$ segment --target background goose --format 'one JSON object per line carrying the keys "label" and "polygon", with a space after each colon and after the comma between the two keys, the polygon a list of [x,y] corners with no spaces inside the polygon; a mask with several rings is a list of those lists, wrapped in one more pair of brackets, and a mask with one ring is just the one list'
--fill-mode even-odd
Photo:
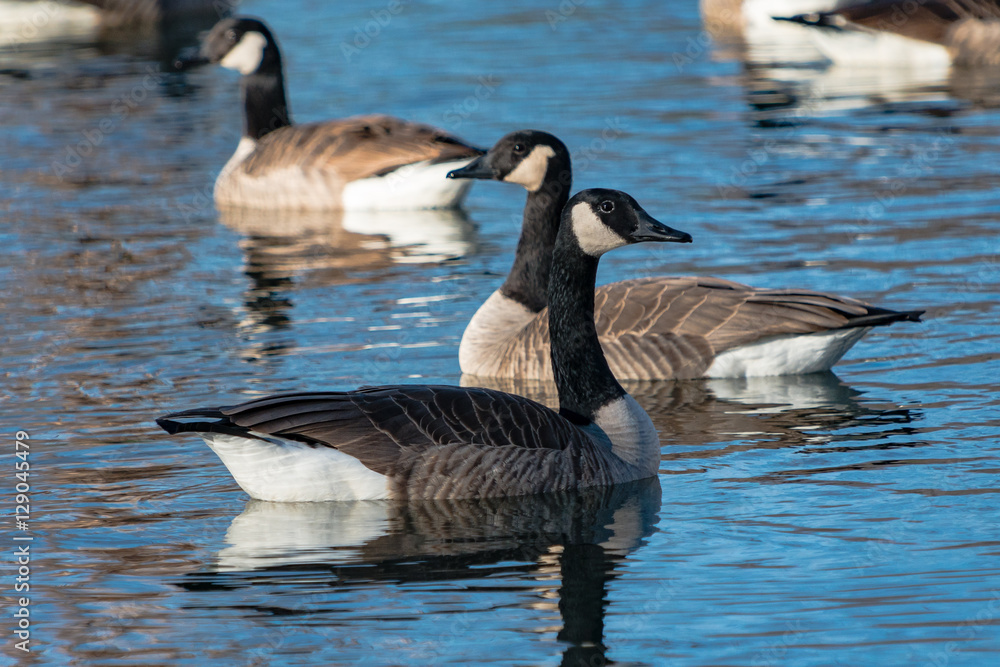
{"label": "background goose", "polygon": [[77,2],[95,7],[101,11],[104,24],[116,26],[136,26],[168,21],[179,21],[214,15],[217,19],[220,14],[225,15],[231,13],[232,7],[238,4],[237,0],[77,0]]}
{"label": "background goose", "polygon": [[772,27],[773,21],[772,17],[779,14],[785,15],[830,10],[834,9],[838,4],[838,0],[699,0],[699,8],[705,26],[715,38],[741,38],[745,30],[757,28],[767,29]]}
{"label": "background goose", "polygon": [[690,242],[691,237],[653,220],[629,195],[617,191],[596,189],[580,192],[567,204],[553,253],[550,301],[551,353],[560,404],[559,413],[523,397],[486,389],[439,386],[386,386],[347,392],[307,393],[269,397],[230,407],[184,411],[156,420],[168,433],[195,432],[220,456],[242,488],[253,498],[276,501],[311,501],[421,497],[445,498],[523,495],[632,481],[656,475],[660,453],[659,439],[649,417],[615,380],[603,356],[594,323],[593,296],[599,256],[613,248],[642,241]]}
{"label": "background goose", "polygon": [[790,16],[786,14],[777,18],[817,28],[814,36],[821,51],[834,62],[885,60],[900,60],[975,66],[1000,64],[1000,2],[996,0],[925,0],[902,3],[897,0],[856,0],[839,3],[836,9]]}
{"label": "background goose", "polygon": [[[717,278],[683,277],[657,277],[624,281],[598,287],[596,294],[597,331],[611,369],[617,378],[643,380],[757,376],[807,373],[827,370],[872,327],[902,320],[918,321],[922,311],[896,312],[850,299],[804,290],[759,289]],[[528,130],[507,134],[481,158],[448,176],[499,180],[524,186],[528,191],[522,229],[511,270],[504,284],[476,311],[463,336],[458,357],[463,373],[477,376],[550,379],[548,317],[545,309],[550,279],[550,256],[560,225],[559,211],[572,185],[570,155],[564,144],[550,133]]]}
{"label": "background goose", "polygon": [[468,189],[445,179],[447,173],[483,152],[434,127],[382,115],[368,115],[327,122],[292,125],[286,99],[281,59],[277,44],[265,23],[249,17],[233,17],[217,22],[202,44],[202,57],[240,72],[244,109],[243,136],[236,151],[217,178],[214,193],[216,203],[267,208],[330,209],[400,209],[457,207]]}

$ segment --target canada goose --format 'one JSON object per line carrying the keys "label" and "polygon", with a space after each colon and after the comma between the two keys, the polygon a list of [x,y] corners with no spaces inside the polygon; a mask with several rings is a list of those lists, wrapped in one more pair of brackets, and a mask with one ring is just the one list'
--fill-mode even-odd
{"label": "canada goose", "polygon": [[276,42],[267,26],[257,18],[233,17],[217,22],[201,45],[203,58],[240,72],[244,107],[243,136],[236,151],[217,177],[213,197],[220,204],[265,208],[383,210],[457,207],[468,188],[446,180],[445,174],[483,152],[436,128],[383,115],[370,115],[303,125],[292,125],[286,100],[281,58]]}
{"label": "canada goose", "polygon": [[77,0],[77,2],[94,7],[101,11],[103,23],[107,26],[137,26],[154,24],[166,21],[178,21],[213,15],[218,18],[220,14],[229,14],[232,6],[238,3],[216,0]]}
{"label": "canada goose", "polygon": [[880,60],[888,59],[924,63],[951,63],[962,66],[1000,65],[1000,2],[996,0],[924,0],[909,2],[894,0],[855,0],[839,3],[836,9],[789,16],[777,16],[777,20],[790,21],[823,30],[814,33],[818,46],[828,58],[836,62],[865,60],[869,65],[874,52]]}
{"label": "canada goose", "polygon": [[34,49],[24,48],[37,43],[54,42],[63,43],[95,39],[101,22],[101,13],[93,7],[64,3],[17,0],[0,0],[0,40],[3,68],[7,69],[19,51],[29,50],[24,64],[36,64],[40,54]]}
{"label": "canada goose", "polygon": [[[719,278],[683,277],[638,278],[599,287],[596,293],[597,331],[611,369],[617,378],[642,380],[799,374],[828,370],[870,327],[905,320],[919,321],[920,312],[895,312],[854,300],[805,290],[758,289]],[[522,229],[512,268],[505,282],[476,312],[466,329],[459,347],[461,372],[474,376],[550,379],[546,301],[550,283],[550,255],[561,224],[558,213],[572,185],[570,155],[564,144],[550,133],[528,130],[507,134],[481,158],[448,175],[453,178],[493,179],[523,185],[528,191]]]}
{"label": "canada goose", "polygon": [[[713,57],[741,61],[751,66],[750,71],[756,75],[760,66],[777,65],[782,69],[796,68],[819,62],[825,59],[815,43],[815,38],[799,26],[774,20],[773,16],[787,16],[835,9],[838,3],[846,0],[700,0],[699,5],[705,32],[711,37]],[[704,36],[700,36],[683,51],[674,55],[674,63],[681,66],[693,63],[708,44]]]}
{"label": "canada goose", "polygon": [[524,495],[632,481],[656,475],[660,454],[659,439],[649,417],[614,378],[603,355],[594,325],[593,296],[599,256],[614,248],[643,241],[691,242],[691,237],[655,221],[627,194],[612,190],[594,189],[580,192],[567,202],[553,252],[549,318],[552,335],[551,353],[560,404],[558,412],[519,396],[487,389],[420,385],[365,388],[354,391],[279,395],[228,407],[180,412],[156,420],[168,433],[195,432],[202,436],[229,469],[240,486],[253,498],[278,502],[400,498],[450,498]]}
{"label": "canada goose", "polygon": [[839,0],[699,0],[699,7],[703,22],[713,36],[724,38],[740,37],[746,28],[763,27],[772,22],[773,15],[784,13],[800,13],[833,10],[837,5]]}

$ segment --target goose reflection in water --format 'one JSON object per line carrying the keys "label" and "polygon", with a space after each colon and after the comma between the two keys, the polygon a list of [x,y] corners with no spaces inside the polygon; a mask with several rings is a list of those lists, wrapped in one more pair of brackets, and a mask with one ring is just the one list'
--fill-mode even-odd
{"label": "goose reflection in water", "polygon": [[610,582],[621,575],[620,564],[654,532],[661,500],[660,484],[655,477],[633,483],[546,495],[468,500],[363,501],[322,503],[277,503],[250,501],[228,529],[223,547],[210,571],[188,574],[180,585],[190,590],[205,591],[257,586],[307,587],[315,591],[317,581],[331,588],[313,595],[299,612],[320,623],[325,612],[335,616],[327,599],[351,587],[367,588],[434,581],[462,581],[467,588],[482,580],[482,594],[490,597],[491,608],[511,606],[511,601],[495,597],[508,595],[486,584],[510,572],[530,575],[536,582],[528,608],[560,613],[558,639],[566,643],[562,664],[605,664],[604,620]]}
{"label": "goose reflection in water", "polygon": [[[650,416],[660,435],[663,448],[662,461],[716,458],[751,449],[806,447],[816,453],[836,446],[841,451],[919,446],[914,437],[918,430],[912,423],[923,416],[919,409],[877,403],[863,398],[863,393],[848,386],[833,371],[806,375],[700,380],[647,382],[627,381],[621,383]],[[462,386],[481,386],[520,394],[550,406],[557,406],[555,386],[547,382],[485,378],[462,376]],[[851,429],[864,424],[866,435],[859,435]],[[906,436],[906,445],[888,436]],[[866,440],[877,440],[876,444],[866,445]]]}
{"label": "goose reflection in water", "polygon": [[[245,331],[256,332],[288,329],[291,325],[292,293],[297,286],[310,288],[375,282],[392,277],[392,268],[401,265],[446,262],[476,253],[476,229],[461,209],[371,212],[258,210],[242,208],[221,207],[218,218],[224,225],[243,235],[240,245],[245,257],[244,272],[251,281],[244,298],[246,315],[241,325]],[[283,346],[273,344],[259,351],[261,357],[281,353]]]}
{"label": "goose reflection in water", "polygon": [[[775,18],[816,17],[821,12],[852,5],[864,5],[861,0],[730,0],[701,0],[703,23],[713,39],[713,57],[744,62],[748,104],[756,113],[758,122],[765,125],[864,109],[891,111],[901,108],[937,116],[958,111],[954,100],[968,101],[975,105],[991,107],[999,105],[996,68],[985,67],[982,59],[962,58],[956,66],[948,49],[937,43],[901,37],[876,30],[823,28]],[[888,25],[899,25],[900,15],[910,20],[913,11],[924,10],[923,3],[882,3]],[[960,7],[953,2],[945,13]]]}

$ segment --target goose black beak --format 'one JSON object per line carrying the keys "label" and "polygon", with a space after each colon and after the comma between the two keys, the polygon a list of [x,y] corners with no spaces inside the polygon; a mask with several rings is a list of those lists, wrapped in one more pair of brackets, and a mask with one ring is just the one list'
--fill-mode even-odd
{"label": "goose black beak", "polygon": [[638,228],[632,236],[633,240],[637,242],[667,242],[690,243],[693,241],[691,235],[685,232],[674,229],[654,219],[643,210],[639,210],[637,213],[639,220]]}
{"label": "goose black beak", "polygon": [[488,156],[484,155],[475,159],[463,167],[452,171],[447,174],[447,178],[452,179],[472,179],[493,180],[495,177],[492,168],[487,164],[485,158]]}

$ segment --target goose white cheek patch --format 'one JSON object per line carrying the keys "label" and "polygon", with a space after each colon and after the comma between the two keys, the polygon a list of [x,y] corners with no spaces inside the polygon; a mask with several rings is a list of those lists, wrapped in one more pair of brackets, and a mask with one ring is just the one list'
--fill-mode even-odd
{"label": "goose white cheek patch", "polygon": [[597,257],[611,250],[627,244],[625,240],[606,226],[593,211],[588,203],[579,203],[571,210],[572,229],[582,250],[589,255]]}
{"label": "goose white cheek patch", "polygon": [[535,192],[542,186],[548,167],[549,159],[556,154],[550,146],[544,145],[539,145],[534,147],[525,159],[502,180],[506,182],[523,185],[529,192]]}
{"label": "goose white cheek patch", "polygon": [[260,66],[267,43],[266,38],[260,33],[253,30],[244,34],[240,41],[234,46],[220,62],[221,66],[238,71],[244,75],[252,73]]}

